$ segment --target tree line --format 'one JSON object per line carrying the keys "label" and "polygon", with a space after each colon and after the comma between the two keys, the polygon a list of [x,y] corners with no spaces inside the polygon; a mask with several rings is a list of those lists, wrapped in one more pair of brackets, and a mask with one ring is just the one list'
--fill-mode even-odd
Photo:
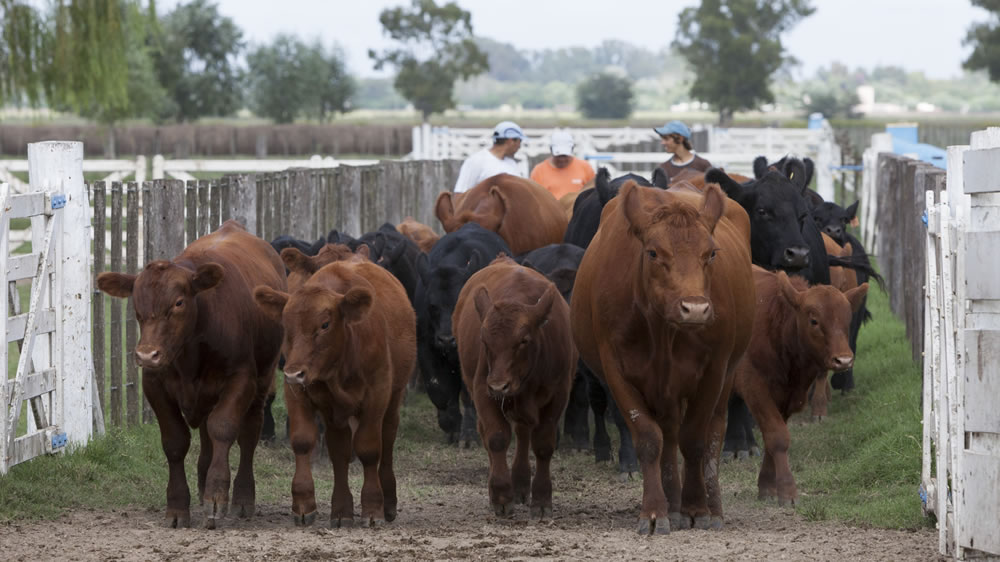
{"label": "tree line", "polygon": [[[250,45],[232,19],[221,14],[213,0],[188,0],[161,15],[154,0],[55,0],[42,9],[29,0],[0,0],[0,104],[42,104],[111,125],[126,119],[147,118],[157,122],[190,122],[206,116],[228,116],[245,107],[258,115],[284,124],[302,118],[323,122],[354,108],[411,105],[427,118],[464,102],[499,105],[512,102],[530,107],[576,106],[586,117],[625,118],[638,106],[664,105],[680,98],[708,103],[726,125],[734,113],[778,103],[848,117],[857,101],[854,91],[859,83],[880,83],[880,101],[909,101],[921,92],[942,108],[995,109],[996,89],[992,85],[977,99],[970,99],[970,83],[950,88],[894,67],[851,70],[835,63],[804,83],[794,85],[787,70],[797,61],[782,45],[782,35],[814,11],[809,0],[707,0],[679,12],[676,35],[670,45],[656,52],[618,41],[604,41],[595,46],[522,51],[511,45],[474,35],[471,14],[453,2],[416,0],[380,13],[382,28],[394,45],[368,53],[374,68],[394,70],[394,78],[358,80],[348,73],[341,48],[282,34],[265,44]],[[991,21],[972,25],[965,42],[974,48],[964,65],[967,70],[987,70],[990,80],[1000,81],[1000,5],[994,0],[971,0],[994,15]],[[985,78],[968,78],[982,87]]]}

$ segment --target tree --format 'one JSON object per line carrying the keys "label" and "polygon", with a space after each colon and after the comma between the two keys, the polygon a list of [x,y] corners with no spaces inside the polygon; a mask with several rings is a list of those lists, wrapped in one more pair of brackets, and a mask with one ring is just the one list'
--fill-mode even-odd
{"label": "tree", "polygon": [[672,44],[686,60],[696,75],[690,91],[692,96],[713,106],[719,113],[720,125],[730,125],[734,111],[756,108],[761,104],[775,101],[769,86],[772,74],[794,58],[785,55],[780,35],[814,10],[807,0],[703,0],[698,8],[686,8],[679,14],[677,34]]}
{"label": "tree", "polygon": [[153,41],[153,58],[158,79],[167,89],[169,100],[160,115],[161,120],[170,118],[180,121],[191,121],[204,116],[223,116],[233,114],[242,104],[240,84],[241,76],[236,60],[243,48],[242,32],[231,19],[220,15],[216,4],[208,0],[193,0],[186,4],[180,4],[163,18],[160,28]]}
{"label": "tree", "polygon": [[970,70],[987,70],[991,81],[1000,82],[1000,19],[1000,0],[971,0],[972,4],[990,12],[993,16],[989,22],[972,24],[962,45],[971,45],[973,50],[968,59],[963,62],[963,68]]}
{"label": "tree", "polygon": [[471,78],[488,70],[489,64],[486,56],[474,43],[470,12],[461,9],[454,1],[438,6],[434,0],[413,0],[409,9],[402,7],[383,10],[379,17],[385,31],[400,46],[378,53],[369,49],[369,57],[375,61],[374,69],[379,70],[388,65],[397,68],[394,87],[420,111],[425,122],[432,113],[438,113],[455,106],[453,95],[455,80]]}
{"label": "tree", "polygon": [[576,91],[578,109],[588,118],[601,118],[622,119],[626,118],[631,114],[634,103],[634,97],[632,83],[628,78],[612,72],[603,72],[593,75],[578,84]]}
{"label": "tree", "polygon": [[321,120],[333,113],[346,111],[355,89],[354,81],[347,74],[340,54],[335,50],[328,52],[318,40],[311,44],[307,44],[292,36],[283,34],[276,37],[270,45],[260,46],[247,56],[249,93],[252,109],[259,115],[270,118],[279,123],[290,123],[299,115],[306,115]]}

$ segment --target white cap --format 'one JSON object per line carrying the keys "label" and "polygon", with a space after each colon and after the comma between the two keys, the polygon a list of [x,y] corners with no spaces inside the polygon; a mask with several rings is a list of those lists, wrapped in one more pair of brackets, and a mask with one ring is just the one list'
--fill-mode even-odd
{"label": "white cap", "polygon": [[563,155],[573,155],[574,142],[572,134],[566,131],[556,131],[552,133],[550,143],[552,155],[556,156]]}

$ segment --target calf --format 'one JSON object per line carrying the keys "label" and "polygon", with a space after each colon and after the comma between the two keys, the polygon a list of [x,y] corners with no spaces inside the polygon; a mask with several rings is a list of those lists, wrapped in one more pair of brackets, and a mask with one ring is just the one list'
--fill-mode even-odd
{"label": "calf", "polygon": [[[514,503],[526,503],[530,487],[530,514],[534,519],[549,519],[552,513],[552,488],[550,462],[556,443],[558,420],[567,402],[577,359],[569,323],[569,308],[556,287],[538,272],[521,266],[503,256],[473,275],[462,289],[453,316],[463,380],[473,398],[479,418],[478,431],[489,458],[489,497],[495,513],[501,516],[510,514]],[[511,438],[511,423],[518,438],[512,469],[507,468],[507,451]],[[532,480],[529,461],[529,446],[536,456],[536,470]]]}
{"label": "calf", "polygon": [[230,477],[229,452],[234,440],[240,445],[240,462],[233,484],[232,504],[239,516],[252,516],[255,503],[253,457],[261,432],[264,402],[274,377],[282,338],[282,324],[260,312],[253,303],[253,288],[258,285],[279,291],[285,289],[285,269],[270,244],[248,233],[239,223],[229,220],[216,231],[193,242],[173,260],[152,261],[137,275],[106,272],[97,277],[98,288],[112,296],[132,299],[141,335],[135,349],[136,361],[143,369],[142,390],[157,418],[169,470],[166,515],[169,527],[190,527],[190,494],[183,464],[190,444],[190,427],[199,428],[201,448],[197,464],[199,500],[205,507],[205,527],[212,528],[228,513]]}
{"label": "calf", "polygon": [[[417,323],[419,372],[429,397],[437,409],[438,423],[450,443],[461,442],[467,447],[476,440],[475,408],[462,383],[459,360],[452,328],[452,314],[460,292],[467,279],[500,253],[510,255],[510,249],[496,233],[486,230],[474,222],[442,237],[429,254],[419,256],[417,265],[419,277],[415,301]],[[464,414],[459,405],[460,398],[464,404]]]}
{"label": "calf", "polygon": [[[750,224],[745,211],[727,198],[717,186],[708,186],[704,195],[640,187],[628,181],[603,212],[601,225],[585,255],[577,275],[570,311],[577,348],[588,366],[607,383],[631,431],[643,475],[643,494],[639,517],[639,533],[665,534],[672,528],[721,527],[723,518],[718,477],[718,460],[726,419],[726,401],[732,386],[734,368],[749,342],[755,300],[750,257]],[[676,458],[678,444],[684,456],[683,496]]]}
{"label": "calf", "polygon": [[418,222],[412,217],[408,216],[399,224],[395,227],[398,231],[415,243],[420,250],[425,253],[429,253],[433,247],[440,238],[440,236],[432,230],[430,226]]}
{"label": "calf", "polygon": [[446,232],[453,232],[465,224],[473,222],[500,235],[516,255],[562,240],[567,226],[566,215],[558,201],[542,186],[531,180],[507,174],[498,174],[483,181],[457,198],[450,192],[443,192],[438,197],[435,208],[436,214]]}
{"label": "calf", "polygon": [[331,527],[353,523],[353,500],[348,483],[348,465],[354,452],[364,468],[364,481],[361,492],[361,516],[368,526],[395,519],[397,512],[396,482],[393,467],[393,447],[399,422],[399,411],[406,384],[415,365],[416,345],[416,320],[402,284],[384,269],[363,260],[336,261],[319,269],[298,290],[290,294],[262,285],[253,292],[258,306],[275,320],[280,320],[286,330],[282,346],[286,359],[284,395],[290,422],[290,439],[297,463],[292,483],[292,511],[296,525],[310,525],[315,521],[317,510],[311,466],[312,451],[317,442],[316,413],[321,415],[327,427],[326,443],[334,471],[334,486],[331,503]]}
{"label": "calf", "polygon": [[786,422],[791,415],[804,407],[808,390],[815,380],[828,370],[841,371],[853,364],[854,356],[848,344],[848,333],[852,311],[858,308],[869,287],[863,284],[845,293],[829,285],[820,285],[809,288],[804,280],[787,276],[784,272],[774,273],[755,267],[753,273],[758,299],[758,306],[753,322],[753,335],[749,349],[737,369],[735,390],[745,401],[761,429],[765,445],[765,451],[758,479],[759,498],[763,499],[776,496],[780,505],[796,501],[797,491],[788,460],[790,437]]}

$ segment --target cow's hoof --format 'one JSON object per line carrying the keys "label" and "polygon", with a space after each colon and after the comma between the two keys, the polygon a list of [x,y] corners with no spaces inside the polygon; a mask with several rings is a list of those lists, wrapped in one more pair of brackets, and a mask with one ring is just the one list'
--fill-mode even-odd
{"label": "cow's hoof", "polygon": [[216,529],[218,522],[225,518],[229,510],[229,503],[227,502],[212,501],[209,505],[208,501],[204,507],[205,511],[205,528],[210,529]]}
{"label": "cow's hoof", "polygon": [[712,516],[711,519],[709,529],[714,530],[722,530],[724,526],[724,521],[723,517],[719,516]]}
{"label": "cow's hoof", "polygon": [[256,514],[255,507],[254,503],[244,504],[236,504],[232,504],[233,511],[238,517],[243,518],[249,518]]}
{"label": "cow's hoof", "polygon": [[166,515],[166,526],[169,528],[190,528],[191,524],[190,510],[174,510],[168,509]]}
{"label": "cow's hoof", "polygon": [[367,528],[374,528],[381,527],[385,525],[385,520],[379,517],[369,516],[367,519]]}
{"label": "cow's hoof", "polygon": [[506,504],[493,503],[492,505],[494,513],[497,517],[509,517],[513,515],[513,504],[510,503]]}
{"label": "cow's hoof", "polygon": [[727,463],[735,460],[735,453],[732,451],[722,451],[721,458],[722,462]]}
{"label": "cow's hoof", "polygon": [[350,528],[354,526],[354,521],[353,516],[349,517],[331,517],[330,526],[332,528]]}
{"label": "cow's hoof", "polygon": [[618,473],[617,478],[620,483],[626,483],[633,480],[633,472],[627,472],[623,471]]}
{"label": "cow's hoof", "polygon": [[667,519],[657,519],[654,517],[649,518],[640,518],[638,528],[638,533],[641,535],[666,535],[670,533],[671,529],[671,522]]}
{"label": "cow's hoof", "polygon": [[815,423],[823,422],[824,416],[818,415],[813,415],[811,420]]}
{"label": "cow's hoof", "polygon": [[712,523],[712,519],[708,514],[703,516],[698,516],[693,519],[693,528],[701,530],[707,530],[711,528]]}
{"label": "cow's hoof", "polygon": [[595,448],[595,462],[599,463],[604,462],[611,462],[611,454],[609,449],[599,448]]}
{"label": "cow's hoof", "polygon": [[758,495],[758,500],[762,501],[766,501],[773,498],[777,496],[776,492],[773,490],[759,490]]}
{"label": "cow's hoof", "polygon": [[384,512],[384,518],[386,522],[392,522],[396,519],[397,515],[397,510],[393,508],[394,509],[386,509]]}
{"label": "cow's hoof", "polygon": [[513,503],[519,505],[524,505],[528,503],[528,493],[525,491],[515,491],[513,495]]}
{"label": "cow's hoof", "polygon": [[317,511],[312,512],[304,515],[298,514],[293,514],[293,518],[295,526],[303,526],[301,527],[311,526],[315,521],[317,517]]}
{"label": "cow's hoof", "polygon": [[794,507],[796,501],[794,497],[792,498],[783,497],[779,495],[777,501],[779,507],[783,507],[787,506]]}
{"label": "cow's hoof", "polygon": [[549,521],[552,517],[552,510],[551,506],[532,506],[530,509],[530,515],[531,519],[541,522]]}
{"label": "cow's hoof", "polygon": [[691,529],[691,519],[688,515],[677,512],[669,512],[668,517],[671,528],[678,530]]}
{"label": "cow's hoof", "polygon": [[736,457],[738,461],[743,461],[748,459],[750,455],[749,451],[745,450],[741,450],[737,452]]}
{"label": "cow's hoof", "polygon": [[758,457],[762,456],[761,455],[761,451],[759,447],[755,446],[751,446],[750,448],[750,452],[751,456]]}

